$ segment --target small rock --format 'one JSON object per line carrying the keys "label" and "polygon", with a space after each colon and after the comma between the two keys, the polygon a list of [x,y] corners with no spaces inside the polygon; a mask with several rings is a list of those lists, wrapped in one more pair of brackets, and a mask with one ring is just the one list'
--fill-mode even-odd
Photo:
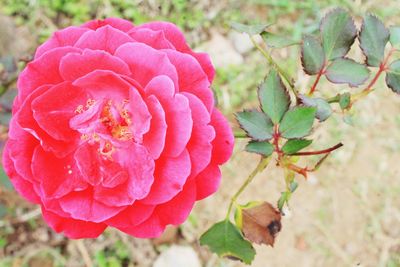
{"label": "small rock", "polygon": [[241,54],[237,52],[230,41],[224,36],[216,31],[212,31],[211,35],[212,35],[211,39],[207,42],[203,43],[203,44],[195,50],[205,52],[209,54],[215,67],[223,67],[229,65],[238,65],[242,64],[244,60]]}
{"label": "small rock", "polygon": [[248,35],[244,33],[240,33],[235,31],[231,31],[228,35],[234,47],[239,53],[244,54],[251,51],[254,47]]}
{"label": "small rock", "polygon": [[188,246],[181,246],[173,245],[161,253],[154,263],[153,267],[202,267],[199,259],[193,248]]}

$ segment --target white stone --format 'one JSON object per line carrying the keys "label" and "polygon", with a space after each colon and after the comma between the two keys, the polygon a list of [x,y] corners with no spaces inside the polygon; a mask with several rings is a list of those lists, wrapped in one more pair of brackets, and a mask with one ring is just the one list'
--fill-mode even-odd
{"label": "white stone", "polygon": [[211,56],[212,62],[215,67],[225,67],[229,65],[238,65],[242,64],[244,60],[241,54],[237,52],[230,41],[224,36],[216,31],[212,31],[212,36],[210,40],[204,43],[200,46],[196,48],[196,51],[206,52]]}
{"label": "white stone", "polygon": [[242,54],[248,53],[250,51],[254,48],[254,46],[251,41],[248,35],[244,33],[240,33],[235,31],[231,31],[228,35],[229,38],[233,44],[233,45],[236,50],[237,51]]}
{"label": "white stone", "polygon": [[196,253],[192,247],[188,246],[183,246],[173,245],[161,253],[154,263],[153,267],[201,267],[200,261]]}

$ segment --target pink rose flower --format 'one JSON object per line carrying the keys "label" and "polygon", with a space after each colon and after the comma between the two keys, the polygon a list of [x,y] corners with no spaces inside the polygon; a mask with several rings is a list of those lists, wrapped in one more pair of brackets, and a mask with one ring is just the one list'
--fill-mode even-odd
{"label": "pink rose flower", "polygon": [[15,99],[8,140],[3,153],[3,165],[16,190],[29,201],[40,204],[45,221],[57,232],[62,232],[70,238],[94,238],[101,234],[109,225],[136,237],[150,238],[159,236],[169,224],[178,225],[186,220],[195,202],[208,196],[217,190],[221,177],[219,166],[230,158],[234,142],[231,130],[226,120],[214,106],[214,98],[210,85],[214,76],[214,69],[207,54],[193,52],[188,46],[183,35],[175,25],[167,22],[154,22],[135,27],[127,20],[112,18],[92,21],[78,27],[69,27],[54,33],[52,37],[37,49],[34,59],[18,77],[18,95]]}

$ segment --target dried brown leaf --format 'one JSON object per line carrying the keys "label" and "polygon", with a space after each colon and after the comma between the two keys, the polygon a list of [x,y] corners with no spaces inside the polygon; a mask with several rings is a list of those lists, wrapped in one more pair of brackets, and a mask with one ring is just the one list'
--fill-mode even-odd
{"label": "dried brown leaf", "polygon": [[273,246],[275,238],[281,229],[281,216],[280,212],[276,209],[268,202],[265,202],[260,205],[250,208],[242,210],[243,221],[242,228],[243,233],[246,238],[252,242],[259,244],[265,244]]}

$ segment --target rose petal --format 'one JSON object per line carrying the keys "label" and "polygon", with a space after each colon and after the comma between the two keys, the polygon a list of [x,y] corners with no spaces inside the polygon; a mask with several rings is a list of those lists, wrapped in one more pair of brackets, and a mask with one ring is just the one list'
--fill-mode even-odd
{"label": "rose petal", "polygon": [[95,100],[100,99],[113,99],[120,103],[124,99],[128,99],[130,89],[132,86],[127,82],[116,74],[110,71],[104,70],[96,70],[74,81],[72,85],[83,88],[95,98]]}
{"label": "rose petal", "polygon": [[149,131],[151,118],[152,118],[147,106],[142,97],[137,90],[130,90],[129,93],[130,97],[129,98],[129,105],[130,115],[132,123],[130,128],[131,128],[136,141],[141,143],[143,135]]}
{"label": "rose petal", "polygon": [[81,190],[85,189],[87,187],[87,183],[85,182],[75,164],[72,155],[65,158],[58,158],[52,153],[44,151],[42,147],[37,147],[34,152],[32,162],[32,170],[33,174],[40,182],[40,186],[45,197],[52,198],[57,198],[65,195],[72,191]]}
{"label": "rose petal", "polygon": [[180,94],[173,95],[173,85],[171,80],[165,76],[159,76],[151,80],[145,89],[146,95],[155,95],[160,102],[166,114],[166,121],[168,126],[167,130],[165,146],[163,153],[171,157],[176,157],[184,150],[191,136],[193,121],[188,99],[184,96]]}
{"label": "rose petal", "polygon": [[160,205],[156,207],[153,213],[147,220],[140,224],[136,226],[126,227],[117,227],[122,231],[139,238],[154,238],[160,236],[163,232],[165,228],[168,224],[178,225],[182,223],[186,220],[190,213],[192,209],[195,202],[196,193],[196,189],[193,180],[187,182],[184,189],[170,201],[164,204]]}
{"label": "rose petal", "polygon": [[185,184],[187,179],[190,174],[191,166],[190,158],[189,154],[186,149],[178,157],[174,158],[162,157],[156,161],[156,168],[154,174],[154,182],[151,188],[151,190],[147,197],[142,200],[143,203],[148,204],[155,204],[164,203],[170,200],[180,192]]}
{"label": "rose petal", "polygon": [[133,28],[134,26],[130,21],[118,18],[107,18],[103,20],[94,20],[84,23],[81,27],[90,29],[95,30],[99,28],[104,26],[109,25],[124,32],[127,32]]}
{"label": "rose petal", "polygon": [[82,54],[78,53],[71,53],[62,58],[60,65],[60,72],[62,77],[66,80],[73,81],[95,70],[108,70],[113,72],[117,74],[126,75],[131,75],[129,68],[120,58],[113,56],[106,52],[99,50],[93,50],[85,49]]}
{"label": "rose petal", "polygon": [[166,38],[163,31],[154,31],[150,29],[144,28],[135,28],[128,32],[130,36],[138,42],[143,43],[155,49],[174,49],[174,47]]}
{"label": "rose petal", "polygon": [[93,192],[91,188],[84,191],[73,192],[59,199],[60,204],[62,209],[66,212],[70,213],[72,218],[80,220],[89,221],[97,223],[102,222],[114,216],[124,209],[124,207],[112,207],[105,205],[98,201],[94,199]]}
{"label": "rose petal", "polygon": [[214,105],[214,98],[212,90],[210,88],[210,83],[198,62],[190,55],[179,52],[172,50],[168,49],[164,50],[167,54],[169,59],[174,66],[175,66],[178,73],[179,81],[179,92],[188,92],[193,94],[197,96],[204,104],[210,113]]}
{"label": "rose petal", "polygon": [[216,136],[212,143],[213,147],[212,158],[212,162],[220,165],[228,161],[232,154],[233,150],[234,143],[234,139],[231,127],[230,127],[228,122],[224,116],[222,115],[220,111],[214,108],[214,109],[211,115],[211,124],[214,128],[216,132]]}
{"label": "rose petal", "polygon": [[67,46],[64,47],[56,48],[49,51],[44,54],[40,57],[29,63],[19,76],[17,84],[18,90],[18,100],[15,106],[19,107],[28,95],[30,94],[39,87],[43,85],[48,85],[55,84],[59,83],[63,81],[59,71],[59,65],[62,58],[69,53],[74,52],[79,52],[80,49]]}
{"label": "rose petal", "polygon": [[205,198],[214,193],[218,190],[221,180],[221,172],[217,164],[211,164],[195,177],[195,182],[196,180],[197,193],[196,200],[200,200]]}
{"label": "rose petal", "polygon": [[33,100],[51,88],[51,86],[44,85],[40,87],[30,95],[26,99],[21,108],[14,116],[13,120],[15,121],[10,124],[11,127],[10,131],[12,138],[18,139],[20,134],[20,128],[27,132],[31,134],[40,141],[41,146],[47,151],[54,152],[57,156],[62,157],[68,154],[76,148],[76,142],[72,141],[67,142],[63,141],[56,140],[52,137],[40,127],[35,119],[34,119],[31,105]]}
{"label": "rose petal", "polygon": [[89,31],[83,34],[76,43],[74,47],[83,48],[88,48],[92,50],[103,50],[108,52],[112,54],[117,50],[117,48],[126,43],[132,42],[134,41],[130,36],[123,32],[109,25],[99,28],[94,31]]}
{"label": "rose petal", "polygon": [[153,159],[158,159],[163,149],[164,149],[167,129],[167,126],[165,118],[165,113],[160,103],[154,95],[150,95],[146,100],[149,111],[152,117],[149,131],[144,135],[143,140],[143,145],[146,147]]}
{"label": "rose petal", "polygon": [[212,147],[211,143],[215,136],[215,131],[213,127],[209,125],[210,120],[210,116],[207,110],[202,102],[195,96],[189,93],[182,93],[188,98],[190,107],[192,112],[193,122],[193,128],[191,138],[187,146],[191,159],[192,165],[191,176],[196,176],[200,172],[210,163],[212,151]]}
{"label": "rose petal", "polygon": [[58,47],[70,46],[74,46],[77,41],[84,33],[88,31],[89,30],[84,28],[73,26],[71,26],[64,29],[54,32],[50,38],[47,41],[37,48],[34,59],[38,58],[46,52]]}
{"label": "rose petal", "polygon": [[63,232],[67,237],[72,239],[87,238],[96,238],[106,229],[107,225],[103,223],[96,223],[68,218],[62,217],[52,212],[47,210],[42,206],[42,213],[44,218],[48,225],[52,228],[58,233]]}
{"label": "rose petal", "polygon": [[113,188],[102,186],[95,187],[94,194],[94,198],[100,202],[110,206],[127,206],[132,204],[135,200],[143,198],[148,195],[154,180],[153,175],[155,166],[154,162],[144,147],[133,142],[127,149],[122,149],[116,152],[114,157],[116,162],[120,163],[129,176],[125,183],[119,185]]}
{"label": "rose petal", "polygon": [[120,228],[131,227],[139,224],[148,219],[153,212],[155,207],[155,205],[148,205],[142,204],[139,202],[135,202],[134,204],[127,207],[122,211],[115,216],[107,220],[106,223],[110,226],[117,227],[115,228]]}
{"label": "rose petal", "polygon": [[124,183],[128,179],[128,175],[126,171],[116,162],[111,160],[105,159],[100,155],[99,150],[99,144],[94,144],[92,145],[86,142],[80,145],[74,154],[75,163],[77,167],[82,175],[82,178],[90,184],[96,186],[104,183],[107,186],[115,187],[116,186]]}
{"label": "rose petal", "polygon": [[38,195],[36,194],[34,189],[32,183],[27,180],[23,179],[16,171],[14,164],[10,157],[10,149],[11,143],[7,142],[4,148],[3,153],[3,160],[2,162],[5,173],[7,174],[16,191],[21,195],[27,199],[29,201],[33,203],[40,203],[40,199]]}
{"label": "rose petal", "polygon": [[187,53],[196,58],[196,59],[200,64],[202,68],[207,75],[210,83],[212,82],[215,75],[215,70],[208,55],[204,53],[197,53],[193,52],[187,44],[184,36],[177,26],[172,23],[168,22],[151,22],[143,24],[135,29],[139,29],[148,28],[157,31],[159,30],[164,32],[165,36],[169,42],[171,42],[176,49],[181,52]]}
{"label": "rose petal", "polygon": [[9,148],[8,150],[9,156],[13,162],[16,171],[22,178],[31,182],[37,181],[32,173],[31,167],[31,163],[33,155],[35,148],[39,145],[39,141],[30,134],[26,132],[20,136],[18,140],[10,139],[7,142]]}
{"label": "rose petal", "polygon": [[144,44],[140,43],[128,43],[130,44],[125,44],[119,47],[115,53],[115,56],[119,57],[128,64],[132,73],[132,78],[139,82],[144,88],[152,78],[159,75],[165,75],[169,77],[174,83],[175,87],[175,91],[178,91],[177,72],[175,68],[171,63],[165,53],[159,51]]}
{"label": "rose petal", "polygon": [[78,132],[70,128],[69,123],[70,119],[75,115],[75,110],[80,104],[85,103],[88,98],[88,95],[85,90],[78,87],[74,87],[70,82],[65,82],[52,87],[32,101],[31,107],[33,111],[33,116],[41,128],[52,137],[58,140],[68,141],[78,137]]}

